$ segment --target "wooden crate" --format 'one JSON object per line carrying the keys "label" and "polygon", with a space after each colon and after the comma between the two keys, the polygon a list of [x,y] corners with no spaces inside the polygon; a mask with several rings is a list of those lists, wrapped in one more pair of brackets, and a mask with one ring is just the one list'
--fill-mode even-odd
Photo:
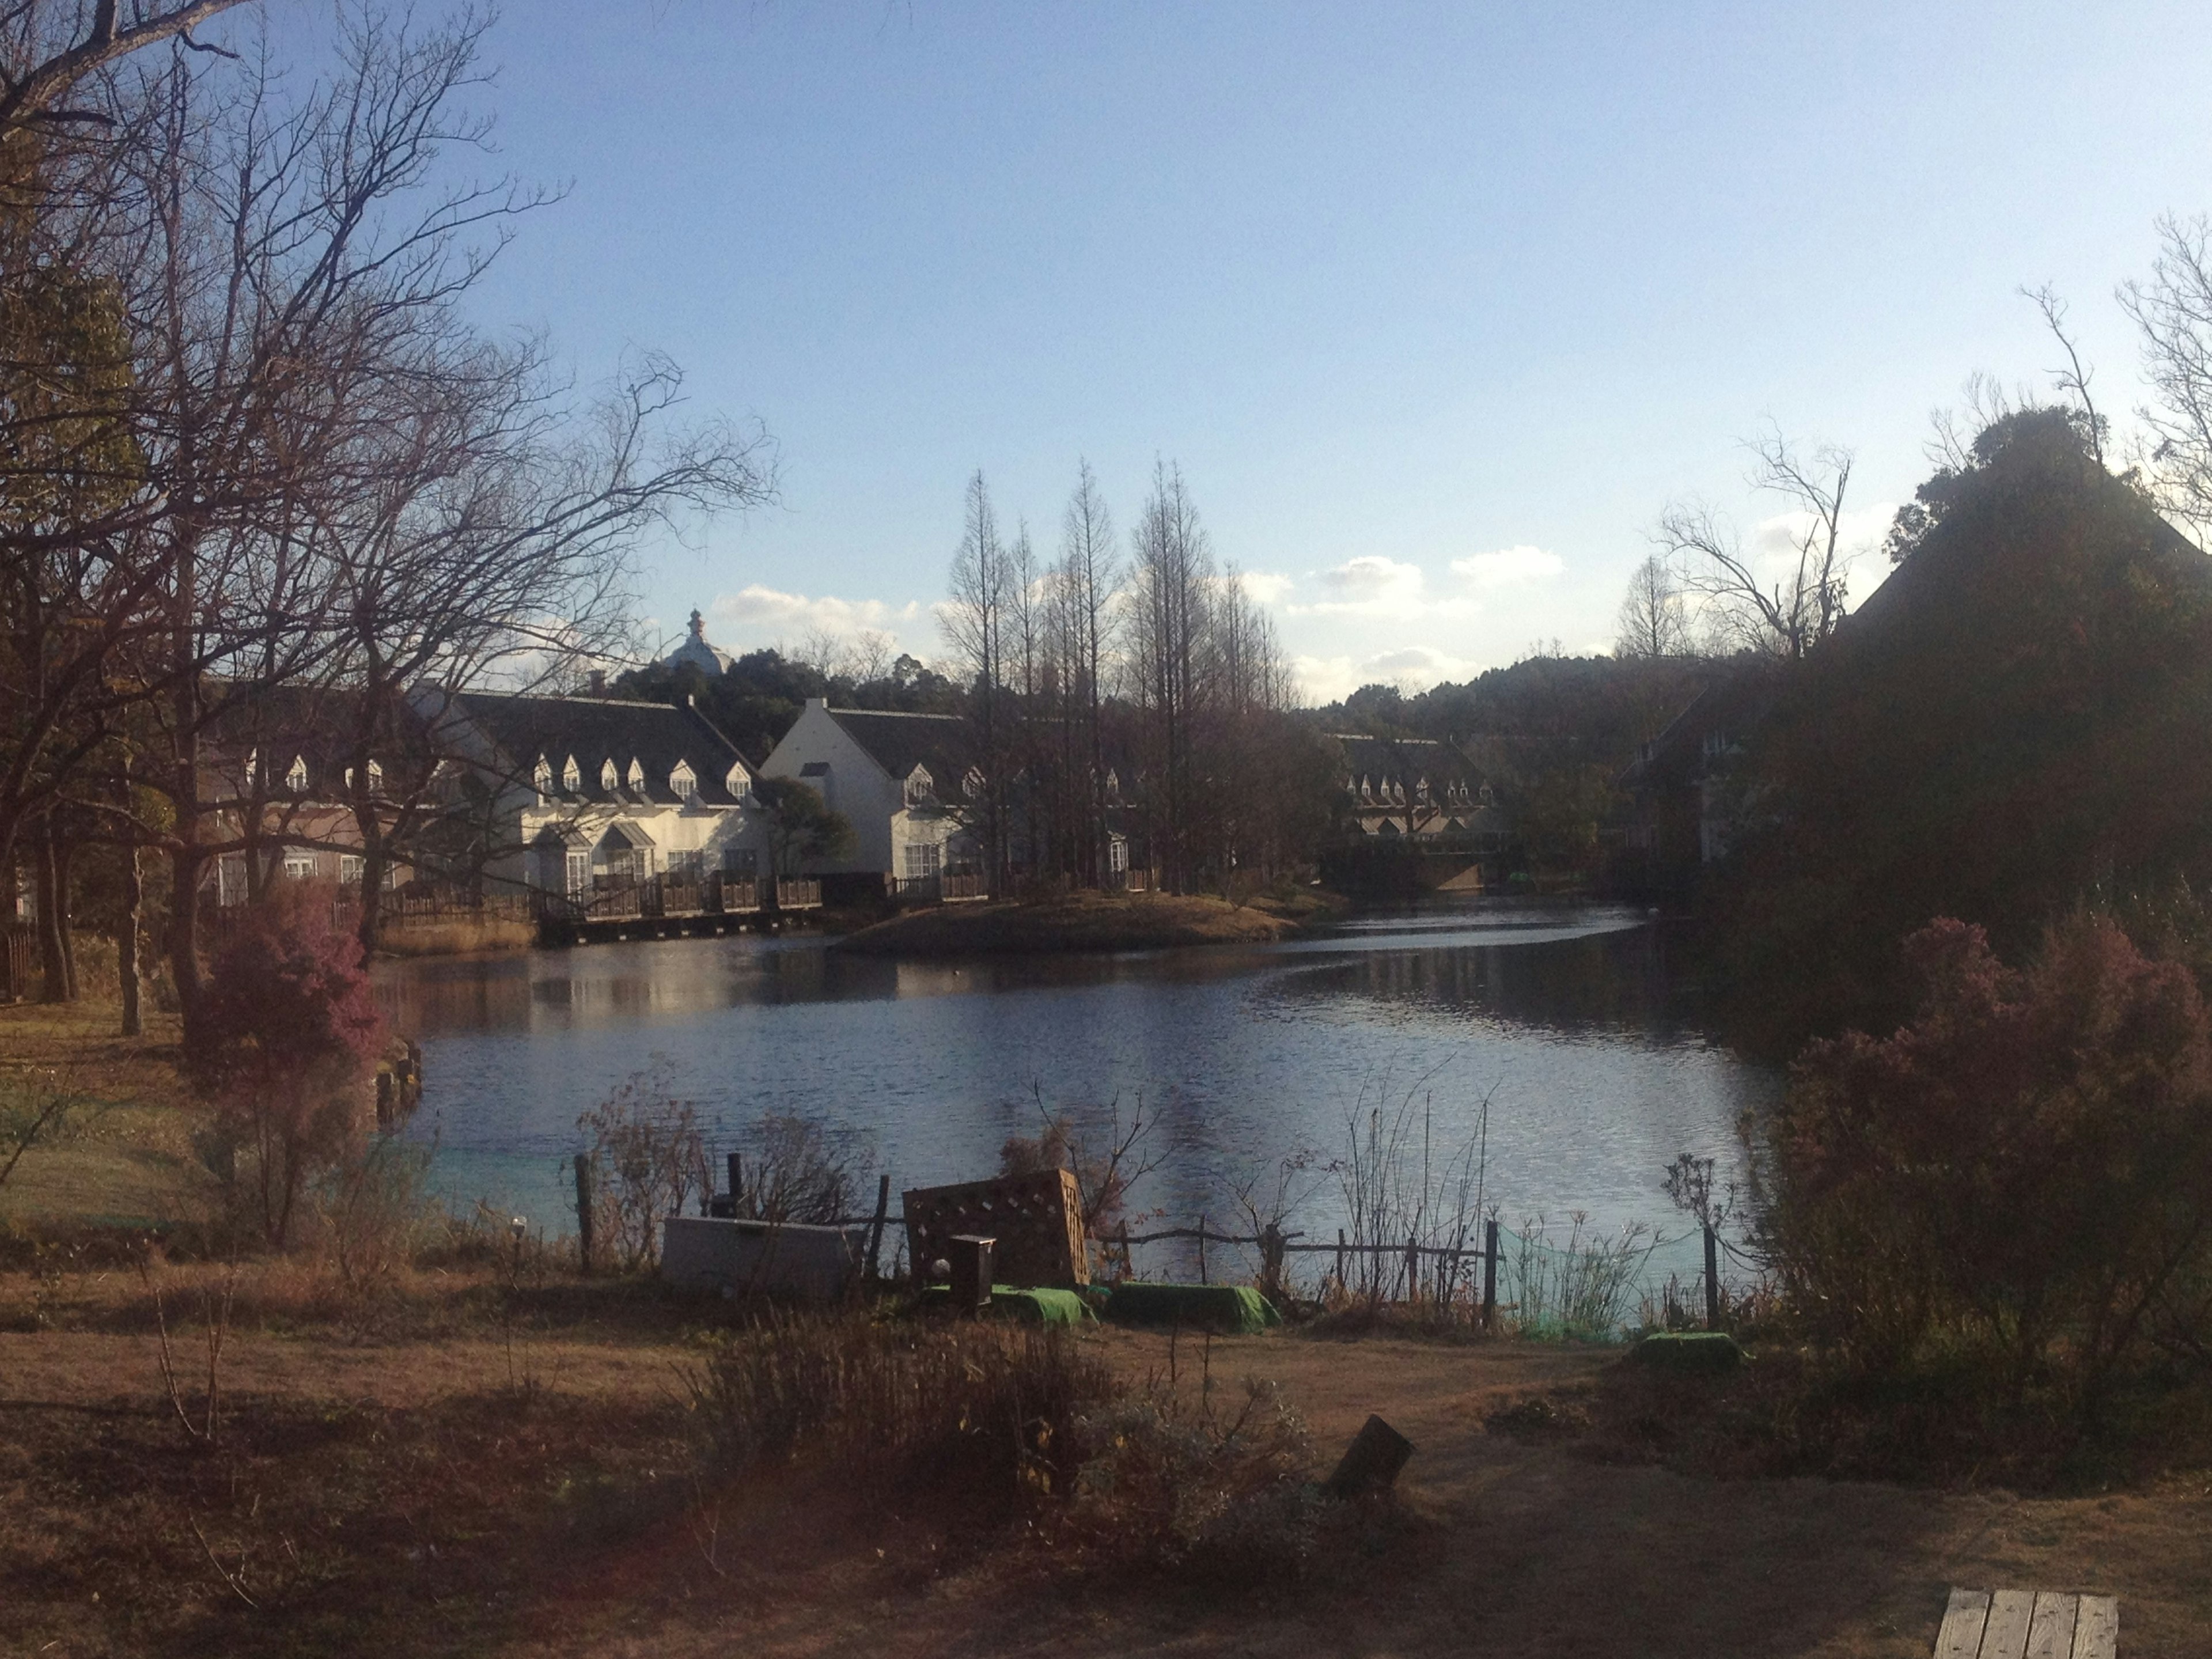
{"label": "wooden crate", "polygon": [[981,1182],[907,1191],[903,1195],[909,1255],[917,1278],[925,1278],[932,1262],[947,1255],[951,1237],[963,1234],[985,1235],[997,1239],[994,1273],[1000,1282],[1029,1287],[1072,1288],[1089,1284],[1090,1279],[1079,1189],[1071,1171],[1054,1170]]}

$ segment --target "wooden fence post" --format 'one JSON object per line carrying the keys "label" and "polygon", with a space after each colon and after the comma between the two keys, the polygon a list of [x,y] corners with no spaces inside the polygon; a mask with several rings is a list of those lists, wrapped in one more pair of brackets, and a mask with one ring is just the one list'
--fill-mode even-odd
{"label": "wooden fence post", "polygon": [[1417,1236],[1410,1233],[1406,1252],[1406,1301],[1410,1304],[1419,1300]]}
{"label": "wooden fence post", "polygon": [[592,1269],[593,1236],[593,1208],[590,1158],[586,1153],[574,1154],[574,1170],[578,1218],[580,1261],[581,1271],[588,1274]]}
{"label": "wooden fence post", "polygon": [[1201,1285],[1208,1283],[1206,1254],[1206,1218],[1202,1213],[1199,1220],[1198,1235],[1198,1260]]}
{"label": "wooden fence post", "polygon": [[1717,1276],[1717,1255],[1716,1233],[1709,1224],[1703,1228],[1705,1285],[1706,1326],[1707,1330],[1718,1330],[1721,1325],[1720,1299]]}
{"label": "wooden fence post", "polygon": [[742,1161],[740,1153],[732,1151],[726,1155],[726,1169],[731,1201],[731,1215],[735,1218],[740,1213],[739,1206],[742,1186]]}
{"label": "wooden fence post", "polygon": [[1349,1295],[1348,1283],[1346,1278],[1346,1237],[1344,1229],[1339,1228],[1336,1256],[1336,1276],[1340,1292]]}
{"label": "wooden fence post", "polygon": [[871,1224],[867,1255],[867,1279],[872,1282],[878,1279],[880,1245],[887,1218],[890,1178],[887,1172],[879,1176],[878,1195]]}
{"label": "wooden fence post", "polygon": [[1483,1322],[1486,1330],[1494,1327],[1497,1298],[1496,1291],[1499,1228],[1496,1220],[1486,1221],[1484,1258]]}

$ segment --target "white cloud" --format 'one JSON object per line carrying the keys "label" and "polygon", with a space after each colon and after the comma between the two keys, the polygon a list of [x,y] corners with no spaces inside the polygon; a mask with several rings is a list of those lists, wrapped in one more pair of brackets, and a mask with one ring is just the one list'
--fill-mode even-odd
{"label": "white cloud", "polygon": [[1279,605],[1295,586],[1293,579],[1287,574],[1248,571],[1239,573],[1239,585],[1246,596],[1261,605]]}
{"label": "white cloud", "polygon": [[831,595],[807,596],[752,584],[732,594],[718,595],[707,608],[710,638],[723,647],[740,652],[782,641],[792,645],[808,636],[824,634],[842,638],[877,630],[895,635],[902,648],[925,656],[936,647],[933,611],[918,600],[897,605],[873,599],[849,599]]}
{"label": "white cloud", "polygon": [[1474,588],[1484,590],[1522,586],[1551,580],[1564,573],[1564,562],[1558,555],[1527,544],[1454,560],[1449,568]]}
{"label": "white cloud", "polygon": [[1390,684],[1410,694],[1445,681],[1467,679],[1478,671],[1475,664],[1425,645],[1406,645],[1367,656],[1297,656],[1291,665],[1304,700],[1317,704],[1340,700],[1361,686],[1376,683]]}
{"label": "white cloud", "polygon": [[1397,619],[1421,614],[1426,607],[1425,578],[1419,566],[1378,556],[1362,556],[1320,573],[1316,580],[1322,591],[1332,597],[1308,605],[1287,607],[1294,614],[1324,616],[1359,616]]}
{"label": "white cloud", "polygon": [[[1815,526],[1814,516],[1808,511],[1794,511],[1762,518],[1753,527],[1747,546],[1753,568],[1771,580],[1789,577],[1795,571],[1799,543]],[[1856,560],[1880,545],[1898,509],[1895,503],[1878,502],[1862,508],[1846,510],[1841,517],[1839,541],[1846,560]]]}

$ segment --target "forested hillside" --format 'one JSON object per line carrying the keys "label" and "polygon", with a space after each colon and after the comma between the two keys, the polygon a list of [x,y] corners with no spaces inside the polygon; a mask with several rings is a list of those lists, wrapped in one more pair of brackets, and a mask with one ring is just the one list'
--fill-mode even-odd
{"label": "forested hillside", "polygon": [[2050,921],[2084,902],[2109,902],[2129,913],[2172,903],[2205,875],[2212,808],[2212,561],[2170,527],[2136,487],[2101,465],[2081,421],[2059,410],[2030,410],[1995,422],[1960,465],[1937,473],[1900,521],[1896,569],[1828,646],[1801,665],[1753,750],[1741,810],[1751,829],[1711,894],[1716,959],[1754,1028],[1746,1035],[1780,1049],[1812,1033],[1893,1028],[1907,1004],[1899,940],[1938,915],[1982,924],[2002,951],[2030,947]]}

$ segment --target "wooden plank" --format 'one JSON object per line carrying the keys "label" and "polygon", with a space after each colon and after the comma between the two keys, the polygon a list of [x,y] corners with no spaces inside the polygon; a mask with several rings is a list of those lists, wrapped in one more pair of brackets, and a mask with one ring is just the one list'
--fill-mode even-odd
{"label": "wooden plank", "polygon": [[2073,1659],[2116,1659],[2118,1622],[2118,1601],[2113,1597],[2083,1595],[2079,1599],[2079,1609],[2074,1637]]}
{"label": "wooden plank", "polygon": [[1977,1659],[1990,1605],[1989,1593],[1953,1587],[1949,1593],[1949,1600],[1936,1644],[1935,1659]]}
{"label": "wooden plank", "polygon": [[2034,1594],[2026,1654],[2027,1659],[2071,1659],[2079,1598],[2072,1595],[2039,1590]]}
{"label": "wooden plank", "polygon": [[1991,1596],[1988,1621],[1984,1628],[1978,1659],[2024,1659],[2035,1597],[2026,1590],[1997,1590]]}

